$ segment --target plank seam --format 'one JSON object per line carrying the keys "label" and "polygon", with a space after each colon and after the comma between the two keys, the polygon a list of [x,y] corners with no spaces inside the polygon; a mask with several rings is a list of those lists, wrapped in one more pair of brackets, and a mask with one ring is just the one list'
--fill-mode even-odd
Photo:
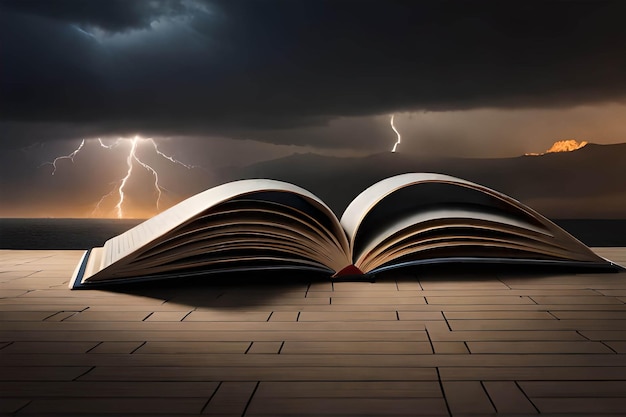
{"label": "plank seam", "polygon": [[497,407],[496,406],[494,402],[484,384],[484,381],[479,381],[481,386],[487,397],[490,403],[493,408],[494,412],[498,413]]}
{"label": "plank seam", "polygon": [[95,345],[86,351],[85,353],[89,353],[90,352],[96,348],[104,343],[104,342],[101,341],[99,342]]}
{"label": "plank seam", "polygon": [[220,381],[215,389],[206,402],[200,411],[200,414],[203,414],[210,402],[216,394],[220,388],[222,384],[222,381]]}
{"label": "plank seam", "polygon": [[538,414],[542,413],[540,411],[527,394],[522,388],[519,384],[519,381],[514,381],[514,382],[517,387],[522,393],[532,406],[537,412]]}
{"label": "plank seam", "polygon": [[72,380],[72,381],[76,381],[80,378],[86,375],[94,369],[97,367],[95,366],[93,366],[88,369],[88,370],[77,376],[73,379]]}
{"label": "plank seam", "polygon": [[447,411],[448,415],[451,416],[453,415],[450,408],[445,392],[442,381],[439,368],[440,367],[436,367],[437,376],[441,392]]}
{"label": "plank seam", "polygon": [[129,354],[133,354],[134,353],[142,347],[148,342],[146,341],[143,342],[136,348],[132,350]]}
{"label": "plank seam", "polygon": [[258,380],[250,396],[242,413],[242,417],[244,417],[258,388],[260,383]]}
{"label": "plank seam", "polygon": [[183,321],[193,312],[196,310],[195,307],[194,309],[190,311],[183,316],[180,321],[182,322]]}
{"label": "plank seam", "polygon": [[431,338],[429,333],[428,328],[425,328],[425,331],[431,348],[432,354],[435,354],[435,351],[432,339]]}

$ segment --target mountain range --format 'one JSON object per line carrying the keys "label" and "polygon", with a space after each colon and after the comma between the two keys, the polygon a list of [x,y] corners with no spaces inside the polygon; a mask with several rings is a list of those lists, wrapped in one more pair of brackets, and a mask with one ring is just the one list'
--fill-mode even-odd
{"label": "mountain range", "polygon": [[407,172],[435,172],[448,174],[475,182],[505,193],[532,207],[548,217],[564,219],[571,218],[626,218],[626,144],[601,145],[591,143],[576,150],[506,158],[476,159],[463,158],[423,157],[390,152],[352,158],[332,157],[315,154],[294,154],[290,156],[221,172],[218,182],[223,182],[246,178],[269,178],[291,182],[309,190],[320,197],[339,215],[353,198],[370,185],[386,177]]}

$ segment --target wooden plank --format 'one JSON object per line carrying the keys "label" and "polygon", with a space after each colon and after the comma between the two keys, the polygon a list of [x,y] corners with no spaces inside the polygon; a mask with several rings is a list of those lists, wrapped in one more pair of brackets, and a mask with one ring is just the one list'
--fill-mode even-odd
{"label": "wooden plank", "polygon": [[34,298],[36,297],[27,298],[19,297],[4,299],[0,299],[0,305],[13,304],[24,305],[28,304],[46,306],[55,305],[62,306],[67,305],[71,306],[76,305],[84,305],[88,306],[95,305],[112,305],[110,306],[141,305],[146,309],[161,305],[163,300],[138,297],[134,297],[126,298],[122,297],[118,298],[113,297],[99,298],[79,298],[76,296],[68,296],[64,297],[58,297],[48,298],[42,297]]}
{"label": "wooden plank", "polygon": [[9,286],[3,286],[3,290],[0,294],[0,299],[3,299],[17,297],[23,295],[27,293],[27,289],[14,289],[6,288]]}
{"label": "wooden plank", "polygon": [[434,353],[439,354],[465,354],[470,353],[467,348],[466,343],[462,342],[432,342]]}
{"label": "wooden plank", "polygon": [[328,381],[296,381],[282,382],[264,381],[259,384],[255,397],[260,398],[421,398],[425,397],[442,398],[440,386],[437,381],[356,381],[351,383]]}
{"label": "wooden plank", "polygon": [[553,275],[547,275],[541,276],[537,274],[531,274],[512,276],[500,275],[500,280],[509,286],[516,284],[542,284],[554,285],[565,284],[563,285],[581,284],[585,285],[589,288],[604,287],[613,284],[623,284],[624,277],[625,272],[606,274],[604,273],[589,273],[575,274]]}
{"label": "wooden plank", "polygon": [[151,312],[151,314],[146,315],[144,321],[155,322],[179,322],[183,320],[186,316],[192,312],[191,310],[187,311],[183,310],[184,311],[161,311]]}
{"label": "wooden plank", "polygon": [[253,342],[249,348],[246,353],[249,354],[278,354],[282,347],[285,342],[279,341],[274,342]]}
{"label": "wooden plank", "polygon": [[608,346],[614,351],[620,354],[626,354],[626,341],[607,341],[603,343]]}
{"label": "wooden plank", "polygon": [[541,305],[546,304],[569,304],[573,305],[582,304],[592,304],[596,305],[607,304],[624,304],[618,298],[600,295],[595,296],[533,296],[532,300]]}
{"label": "wooden plank", "polygon": [[124,342],[108,341],[97,344],[94,348],[90,349],[87,353],[92,354],[130,354],[134,352],[143,345],[143,342]]}
{"label": "wooden plank", "polygon": [[487,392],[495,408],[498,413],[515,414],[522,414],[527,415],[538,414],[538,411],[532,403],[513,381],[485,381],[483,385]]}
{"label": "wooden plank", "polygon": [[606,296],[621,297],[619,298],[624,297],[626,296],[626,288],[623,288],[619,289],[601,289],[595,290],[599,293]]}
{"label": "wooden plank", "polygon": [[594,415],[601,415],[609,413],[623,414],[626,409],[626,398],[579,398],[574,397],[570,398],[536,398],[533,401],[541,413],[550,413],[577,414],[588,413]]}
{"label": "wooden plank", "polygon": [[466,342],[471,353],[485,354],[486,353],[516,353],[523,354],[546,353],[564,354],[579,353],[613,353],[608,347],[599,342],[583,341],[567,341],[563,342],[559,341],[553,341],[549,342],[543,341],[517,341],[513,342]]}
{"label": "wooden plank", "polygon": [[93,381],[13,381],[9,382],[0,382],[0,398],[13,397],[19,398],[24,397],[28,398],[43,397],[107,397],[112,398],[135,397],[153,398],[166,397],[191,397],[208,398],[218,386],[218,382],[207,382],[203,381],[189,382],[176,381],[172,382],[148,381],[131,382],[127,381],[118,381],[114,383]]}
{"label": "wooden plank", "polygon": [[35,333],[26,331],[7,331],[0,334],[0,341],[45,341],[52,342],[75,341],[172,341],[231,342],[256,340],[261,341],[274,341],[278,338],[289,341],[316,341],[320,340],[333,341],[406,341],[427,340],[425,332],[421,331],[294,331],[284,332],[279,335],[275,332],[259,331],[215,331],[211,332],[193,331],[145,331],[140,333],[128,330],[112,331],[93,330],[85,332],[71,331],[40,331]]}
{"label": "wooden plank", "polygon": [[17,342],[13,343],[2,350],[2,354],[12,354],[16,353],[25,354],[33,354],[76,353],[84,353],[95,347],[99,343],[93,342],[69,342]]}
{"label": "wooden plank", "polygon": [[433,342],[437,341],[450,342],[461,341],[459,342],[482,341],[486,342],[507,341],[580,341],[589,339],[598,340],[587,336],[587,331],[579,333],[575,331],[533,331],[515,330],[507,331],[503,330],[487,331],[451,331],[429,330],[429,334],[430,338]]}
{"label": "wooden plank", "polygon": [[79,366],[43,366],[39,367],[27,366],[0,366],[0,381],[70,381],[90,371],[91,367]]}
{"label": "wooden plank", "polygon": [[318,312],[305,311],[300,314],[298,321],[302,322],[309,321],[376,321],[380,320],[395,321],[398,319],[395,311],[365,312],[328,312],[316,311]]}
{"label": "wooden plank", "polygon": [[516,290],[531,291],[537,289],[550,290],[554,290],[558,291],[562,290],[566,291],[571,290],[585,290],[592,289],[597,293],[603,289],[622,289],[626,288],[626,283],[618,283],[612,282],[603,284],[601,281],[593,285],[583,283],[577,284],[549,284],[538,282],[526,282],[522,281],[519,283],[510,283],[509,285],[512,290]]}
{"label": "wooden plank", "polygon": [[384,305],[395,306],[419,304],[425,304],[425,300],[424,297],[378,297],[373,295],[369,297],[331,297],[331,303],[335,305],[365,305],[369,306],[374,305]]}
{"label": "wooden plank", "polygon": [[487,395],[480,382],[476,381],[443,381],[442,383],[446,400],[452,414],[474,414],[487,415],[495,412],[495,411]]}
{"label": "wooden plank", "polygon": [[421,415],[436,416],[448,416],[444,399],[428,398],[361,398],[356,401],[350,398],[277,398],[265,399],[255,395],[245,416],[277,415],[322,416],[328,415],[337,416],[367,416],[376,415],[399,416],[414,416],[417,409]]}
{"label": "wooden plank", "polygon": [[145,312],[141,311],[130,312],[126,311],[117,311],[97,312],[88,310],[74,315],[63,321],[70,322],[78,321],[95,322],[107,322],[107,323],[119,321],[125,322],[130,321],[140,322],[147,318],[150,313],[146,314]]}
{"label": "wooden plank", "polygon": [[464,276],[464,279],[460,280],[458,274],[454,276],[444,277],[440,277],[431,280],[427,278],[420,278],[420,283],[422,288],[427,291],[434,290],[453,290],[457,291],[470,290],[484,290],[497,289],[508,290],[507,285],[500,281],[495,276],[489,279],[485,279],[481,277]]}
{"label": "wooden plank", "polygon": [[184,321],[214,321],[218,322],[233,321],[243,321],[247,322],[254,321],[260,321],[264,322],[268,321],[271,311],[263,312],[254,312],[246,313],[238,312],[220,311],[204,312],[194,311],[185,317]]}
{"label": "wooden plank", "polygon": [[[428,297],[437,297],[441,296],[450,297],[461,297],[504,296],[568,296],[597,296],[598,292],[592,289],[586,288],[576,288],[572,289],[564,288],[544,288],[543,286],[539,288],[513,289],[506,288],[494,289],[463,289],[431,290],[426,290],[415,292],[416,295]],[[401,292],[402,295],[407,292]]]}
{"label": "wooden plank", "polygon": [[590,340],[603,341],[626,341],[626,331],[622,329],[618,330],[581,330],[579,333],[586,338]]}
{"label": "wooden plank", "polygon": [[162,342],[148,341],[136,350],[133,354],[184,353],[198,353],[207,354],[230,353],[245,353],[250,346],[250,342],[217,342],[213,341],[209,343],[189,341],[185,342],[173,341],[175,342]]}
{"label": "wooden plank", "polygon": [[21,322],[24,321],[42,321],[51,316],[58,314],[59,310],[44,310],[40,311],[0,311],[0,322],[13,321]]}
{"label": "wooden plank", "polygon": [[427,301],[429,305],[465,305],[469,304],[474,305],[497,305],[520,304],[535,304],[529,297],[517,296],[474,296],[470,297],[460,296],[455,297],[439,296],[433,296],[431,297],[426,297]]}
{"label": "wooden plank", "polygon": [[620,381],[522,381],[518,382],[520,386],[527,395],[532,398],[539,398],[543,397],[554,398],[565,398],[588,397],[594,398],[609,397],[621,397],[626,398],[626,381]]}
{"label": "wooden plank", "polygon": [[243,415],[247,405],[258,383],[259,382],[249,382],[235,381],[233,382],[222,382],[205,409],[203,413],[212,415],[221,414]]}
{"label": "wooden plank", "polygon": [[445,319],[441,311],[406,311],[398,310],[397,312],[399,320],[406,321],[441,321]]}
{"label": "wooden plank", "polygon": [[[320,292],[322,291],[307,293],[307,298],[327,298],[331,297],[338,298],[370,298],[374,295],[371,290],[359,290],[355,289],[354,291],[334,291]],[[396,289],[390,290],[384,290],[380,290],[375,292],[376,297],[392,298],[396,297],[400,298],[405,297],[414,297],[423,295],[423,291],[405,291],[401,292]],[[361,285],[373,285],[368,283],[358,283]]]}
{"label": "wooden plank", "polygon": [[277,311],[273,311],[270,316],[269,321],[276,322],[293,322],[298,321],[299,315],[300,312],[292,311],[283,311],[285,312]]}
{"label": "wooden plank", "polygon": [[569,320],[566,319],[562,320],[447,320],[453,331],[465,331],[478,330],[487,331],[510,330],[601,330],[605,329],[610,330],[622,330],[626,331],[626,320],[619,320],[615,319],[610,321],[604,320]]}
{"label": "wooden plank", "polygon": [[53,398],[35,399],[22,410],[20,414],[33,414],[54,413],[63,415],[72,414],[161,414],[198,414],[206,402],[206,398],[161,398],[147,397],[145,398],[75,398],[70,401],[62,398]]}
{"label": "wooden plank", "polygon": [[300,342],[289,341],[284,344],[280,354],[330,354],[334,355],[341,354],[426,354],[432,353],[431,347],[429,342],[413,342],[409,341],[397,342],[377,342],[373,341],[363,342],[353,342],[349,343],[343,342],[320,342],[322,341]]}
{"label": "wooden plank", "polygon": [[9,398],[2,395],[2,401],[0,401],[0,413],[5,414],[12,414],[16,412],[21,409],[31,401],[27,400],[18,398]]}
{"label": "wooden plank", "polygon": [[380,291],[397,291],[397,288],[395,282],[388,282],[380,281],[375,283],[367,282],[333,282],[332,288],[334,292],[348,291],[348,292],[359,291],[368,291],[372,293],[377,293]]}
{"label": "wooden plank", "polygon": [[626,310],[620,311],[610,311],[603,310],[599,311],[551,311],[551,314],[560,319],[564,319],[577,320],[582,319],[605,320],[626,320]]}
{"label": "wooden plank", "polygon": [[442,380],[459,381],[469,380],[474,381],[503,380],[551,380],[556,381],[587,380],[592,381],[605,380],[614,380],[623,381],[626,374],[626,367],[599,367],[587,366],[565,367],[548,367],[526,366],[524,367],[482,367],[478,368],[470,367],[444,367],[440,368],[440,373]]}
{"label": "wooden plank", "polygon": [[[513,311],[505,310],[483,311],[444,311],[445,318],[449,320],[531,320],[555,320],[555,317],[547,311]],[[626,318],[626,312],[624,314]]]}
{"label": "wooden plank", "polygon": [[169,366],[145,367],[112,367],[97,367],[79,379],[89,381],[230,381],[364,381],[429,381],[437,380],[437,374],[435,368],[334,367],[308,366],[270,367],[252,367],[222,366],[208,367],[204,366],[188,367]]}

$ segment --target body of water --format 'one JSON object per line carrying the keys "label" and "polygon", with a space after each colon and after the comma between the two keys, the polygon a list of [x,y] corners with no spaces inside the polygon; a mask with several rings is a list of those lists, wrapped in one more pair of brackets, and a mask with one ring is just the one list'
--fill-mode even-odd
{"label": "body of water", "polygon": [[122,233],[140,223],[143,220],[93,219],[50,219],[46,218],[28,219],[0,218],[0,249],[87,249],[98,246],[102,246],[108,239]]}
{"label": "body of water", "polygon": [[[143,220],[91,219],[28,219],[0,218],[0,249],[87,249],[98,246],[102,246],[106,240],[119,234],[138,224]],[[555,222],[587,245],[597,247],[626,246],[626,219],[610,220],[569,220],[555,220]]]}

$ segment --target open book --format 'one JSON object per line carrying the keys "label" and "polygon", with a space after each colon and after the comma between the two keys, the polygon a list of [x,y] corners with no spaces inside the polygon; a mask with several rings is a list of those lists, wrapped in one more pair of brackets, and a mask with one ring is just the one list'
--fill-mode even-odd
{"label": "open book", "polygon": [[366,189],[351,202],[339,220],[328,206],[313,194],[293,184],[267,179],[242,180],[218,186],[191,197],[84,254],[70,283],[70,288],[106,283],[208,274],[218,272],[292,268],[322,271],[334,276],[372,274],[391,269],[420,264],[444,262],[502,262],[613,267],[612,263],[594,254],[590,249],[543,216],[512,198],[483,186],[447,175],[427,173],[410,173],[387,178]]}

